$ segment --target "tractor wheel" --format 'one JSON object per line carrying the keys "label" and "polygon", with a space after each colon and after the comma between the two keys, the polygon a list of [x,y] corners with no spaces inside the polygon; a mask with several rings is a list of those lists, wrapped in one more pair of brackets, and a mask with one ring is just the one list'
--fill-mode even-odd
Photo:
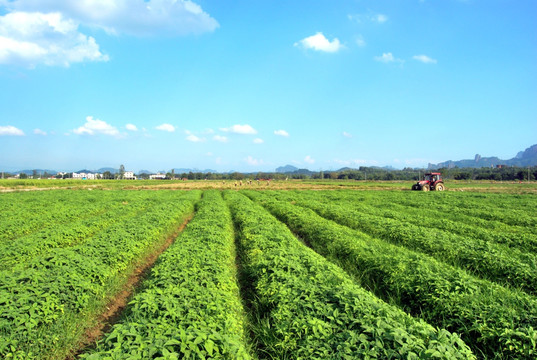
{"label": "tractor wheel", "polygon": [[430,188],[428,184],[426,184],[422,186],[422,191],[426,192],[430,190]]}
{"label": "tractor wheel", "polygon": [[444,184],[440,183],[441,184],[437,184],[435,188],[436,191],[441,191],[445,190]]}

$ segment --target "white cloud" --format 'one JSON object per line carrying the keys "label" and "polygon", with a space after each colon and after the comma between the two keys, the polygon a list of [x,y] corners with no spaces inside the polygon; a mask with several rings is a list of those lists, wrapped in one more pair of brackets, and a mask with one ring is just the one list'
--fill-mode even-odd
{"label": "white cloud", "polygon": [[221,131],[233,133],[238,134],[257,134],[257,132],[254,128],[247,124],[243,125],[236,124],[228,128],[220,128]]}
{"label": "white cloud", "polygon": [[198,34],[214,30],[219,26],[218,22],[208,14],[197,4],[189,0],[94,0],[72,1],[44,0],[16,0],[7,2],[5,6],[11,11],[19,11],[49,13],[58,12],[73,20],[88,26],[100,28],[112,34],[123,34],[147,36],[152,35],[163,35],[168,36],[192,34]]}
{"label": "white cloud", "polygon": [[400,63],[404,62],[403,60],[396,58],[395,58],[391,52],[387,53],[383,53],[382,56],[378,56],[374,57],[375,60],[381,62],[385,63],[400,62]]}
{"label": "white cloud", "polygon": [[37,135],[39,135],[46,136],[47,134],[48,133],[40,129],[37,128],[33,130],[33,133]]}
{"label": "white cloud", "polygon": [[383,14],[378,13],[374,13],[370,11],[371,12],[369,12],[365,14],[351,14],[347,15],[348,19],[352,21],[354,21],[358,23],[369,22],[374,22],[380,24],[382,24],[388,21],[388,16]]}
{"label": "white cloud", "polygon": [[256,159],[251,156],[248,156],[245,160],[247,164],[253,166],[257,166],[263,164],[263,160],[259,159]]}
{"label": "white cloud", "polygon": [[356,43],[359,47],[363,47],[366,46],[366,42],[362,35],[358,35],[356,38]]}
{"label": "white cloud", "polygon": [[125,125],[125,128],[130,131],[138,131],[138,129],[136,125],[132,124],[131,125],[130,123]]}
{"label": "white cloud", "polygon": [[388,19],[388,17],[386,15],[382,14],[376,14],[371,17],[372,21],[376,22],[381,24],[386,22]]}
{"label": "white cloud", "polygon": [[349,133],[344,131],[342,134],[344,137],[348,138],[352,138],[352,134]]}
{"label": "white cloud", "polygon": [[315,160],[309,155],[307,155],[304,159],[305,162],[311,164],[315,163]]}
{"label": "white cloud", "polygon": [[0,136],[23,136],[25,135],[23,131],[13,126],[9,125],[7,126],[0,126]]}
{"label": "white cloud", "polygon": [[86,123],[82,126],[78,128],[73,130],[73,133],[80,135],[85,135],[83,134],[91,135],[95,135],[100,134],[112,136],[119,136],[119,131],[115,127],[99,119],[94,119],[91,115],[86,118]]}
{"label": "white cloud", "polygon": [[213,135],[213,140],[220,142],[223,142],[224,143],[228,141],[228,138],[226,136],[216,135],[214,137]]}
{"label": "white cloud", "polygon": [[191,142],[203,142],[207,140],[205,138],[201,138],[193,134],[189,134],[185,139]]}
{"label": "white cloud", "polygon": [[415,55],[417,56],[413,56],[413,59],[421,62],[427,64],[436,64],[437,62],[437,60],[425,55]]}
{"label": "white cloud", "polygon": [[289,133],[287,131],[283,130],[277,130],[273,132],[275,133],[274,134],[279,136],[288,137],[289,137]]}
{"label": "white cloud", "polygon": [[51,66],[68,66],[73,63],[88,61],[109,61],[108,56],[102,53],[94,38],[78,32],[78,23],[70,19],[66,19],[61,13],[55,12],[48,13],[30,12],[12,12],[0,17],[0,64],[12,64],[32,68],[40,64]]}
{"label": "white cloud", "polygon": [[157,131],[158,130],[169,132],[175,132],[176,128],[172,125],[167,123],[164,123],[156,127]]}
{"label": "white cloud", "polygon": [[294,46],[301,47],[305,49],[312,49],[317,51],[330,52],[332,53],[340,50],[344,47],[336,37],[331,42],[324,36],[322,32],[317,32],[316,34],[303,39],[298,42],[294,44]]}
{"label": "white cloud", "polygon": [[264,140],[260,138],[255,138],[253,141],[253,143],[257,144],[261,144],[264,143]]}

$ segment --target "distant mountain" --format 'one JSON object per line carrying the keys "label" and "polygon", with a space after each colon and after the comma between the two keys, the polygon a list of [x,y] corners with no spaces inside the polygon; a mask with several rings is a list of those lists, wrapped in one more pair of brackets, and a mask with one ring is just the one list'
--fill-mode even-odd
{"label": "distant mountain", "polygon": [[449,160],[438,164],[429,164],[428,169],[448,168],[452,168],[456,167],[461,168],[467,167],[472,168],[489,167],[498,165],[515,166],[521,167],[532,166],[537,166],[537,144],[536,144],[518,153],[514,158],[506,160],[499,159],[498,157],[483,157],[477,153],[473,160],[469,159],[456,161]]}
{"label": "distant mountain", "polygon": [[190,173],[188,172],[197,173],[205,173],[203,174],[210,173],[216,173],[216,171],[211,169],[200,170],[195,168],[194,169],[186,168],[176,168],[172,170],[174,170],[175,174]]}
{"label": "distant mountain", "polygon": [[113,174],[115,174],[119,172],[119,169],[117,168],[104,167],[106,168],[101,168],[97,170],[93,171],[96,173],[101,173],[101,174],[107,171],[108,171]]}
{"label": "distant mountain", "polygon": [[154,173],[148,170],[140,170],[135,174],[152,174]]}
{"label": "distant mountain", "polygon": [[82,170],[75,171],[75,173],[97,173],[100,171],[95,171],[86,169],[82,169]]}
{"label": "distant mountain", "polygon": [[283,166],[276,168],[275,172],[278,173],[292,173],[298,170],[300,170],[296,167],[291,165],[285,165],[287,166]]}

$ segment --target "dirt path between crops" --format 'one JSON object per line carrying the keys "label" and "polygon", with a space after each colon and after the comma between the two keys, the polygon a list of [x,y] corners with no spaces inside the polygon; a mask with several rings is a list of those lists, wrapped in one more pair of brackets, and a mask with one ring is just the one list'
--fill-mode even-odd
{"label": "dirt path between crops", "polygon": [[106,306],[106,311],[98,317],[96,325],[86,330],[85,336],[80,343],[79,351],[72,355],[67,357],[66,360],[72,360],[78,357],[85,349],[91,346],[109,330],[120,318],[121,314],[126,307],[131,297],[141,282],[147,275],[149,271],[159,257],[167,248],[173,244],[175,240],[195,215],[191,213],[184,221],[173,233],[169,235],[164,243],[144,258],[128,277],[122,290],[112,298]]}

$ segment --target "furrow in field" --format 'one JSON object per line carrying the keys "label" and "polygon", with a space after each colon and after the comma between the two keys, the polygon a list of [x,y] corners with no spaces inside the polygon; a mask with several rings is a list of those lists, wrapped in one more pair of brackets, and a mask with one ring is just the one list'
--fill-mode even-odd
{"label": "furrow in field", "polygon": [[245,333],[245,316],[243,312],[237,283],[235,265],[234,232],[229,211],[218,191],[206,191],[193,219],[168,250],[161,255],[139,292],[135,295],[121,320],[98,342],[96,347],[81,357],[88,359],[113,358],[118,359],[185,358],[252,359]]}
{"label": "furrow in field", "polygon": [[169,192],[161,199],[161,203],[142,216],[135,219],[128,219],[107,229],[87,242],[70,248],[59,249],[52,254],[38,256],[22,268],[15,267],[12,271],[0,271],[0,356],[29,359],[57,358],[65,356],[83,334],[84,329],[90,326],[96,314],[100,314],[109,297],[119,292],[130,272],[136,268],[138,262],[163,244],[169,234],[194,211],[194,203],[200,196],[200,191],[194,191],[182,196],[175,192]]}
{"label": "furrow in field", "polygon": [[145,196],[141,196],[137,193],[127,193],[128,197],[122,196],[123,201],[118,201],[119,206],[109,207],[108,211],[100,215],[75,221],[70,223],[60,224],[53,227],[48,227],[38,232],[20,238],[15,241],[0,243],[0,271],[10,269],[16,266],[19,268],[36,256],[52,252],[59,248],[71,247],[91,240],[91,237],[96,236],[110,227],[116,224],[124,222],[129,219],[135,219],[147,212],[151,212],[151,208],[158,205],[158,201],[159,197],[153,197],[152,202]]}
{"label": "furrow in field", "polygon": [[363,232],[373,237],[422,252],[448,264],[462,268],[479,277],[512,287],[519,288],[533,295],[537,294],[537,256],[530,253],[524,252],[517,248],[510,248],[505,245],[487,241],[483,239],[463,237],[449,232],[417,226],[410,223],[368,214],[353,209],[345,204],[320,202],[311,198],[303,199],[299,196],[290,197],[285,194],[271,193],[275,197],[281,197],[291,199],[299,206],[311,209],[323,217],[334,221],[340,224]]}
{"label": "furrow in field", "polygon": [[243,275],[251,286],[247,292],[254,321],[252,325],[259,357],[266,359],[304,359],[319,358],[342,359],[371,358],[435,358],[451,359],[474,358],[466,345],[456,335],[441,329],[436,329],[424,322],[411,317],[395,307],[384,303],[369,292],[357,286],[345,272],[302,244],[285,226],[261,207],[239,193],[227,190],[224,195],[229,204],[238,233]]}
{"label": "furrow in field", "polygon": [[476,353],[484,358],[511,359],[533,359],[536,351],[537,327],[537,299],[519,291],[507,289],[489,281],[477,279],[463,271],[435,260],[427,256],[385,242],[321,217],[312,210],[273,199],[272,194],[249,191],[245,193],[260,203],[278,218],[289,226],[291,230],[303,238],[319,253],[339,265],[353,275],[356,281],[370,289],[380,297],[395,302],[406,311],[422,318],[431,324],[459,333],[466,342]]}
{"label": "furrow in field", "polygon": [[[434,209],[444,212],[450,212],[456,215],[463,215],[487,221],[496,222],[519,227],[533,227],[537,226],[537,220],[533,210],[537,204],[535,201],[530,201],[527,206],[523,206],[515,201],[519,195],[505,194],[481,194],[479,198],[475,198],[475,194],[467,193],[461,194],[439,193],[424,194],[422,193],[412,193],[405,196],[397,196],[392,201],[410,206]],[[502,199],[512,202],[515,208],[503,209],[500,204]],[[489,202],[488,206],[482,203],[488,198],[495,199]]]}
{"label": "furrow in field", "polygon": [[515,232],[510,229],[504,229],[501,231],[493,231],[484,225],[470,224],[466,224],[463,220],[459,219],[456,221],[449,219],[440,212],[432,212],[425,208],[419,208],[407,207],[397,204],[385,203],[374,206],[363,203],[357,203],[343,200],[338,203],[349,208],[369,214],[379,216],[413,224],[422,227],[441,230],[456,234],[465,237],[501,244],[527,252],[537,254],[537,235],[526,232]]}

